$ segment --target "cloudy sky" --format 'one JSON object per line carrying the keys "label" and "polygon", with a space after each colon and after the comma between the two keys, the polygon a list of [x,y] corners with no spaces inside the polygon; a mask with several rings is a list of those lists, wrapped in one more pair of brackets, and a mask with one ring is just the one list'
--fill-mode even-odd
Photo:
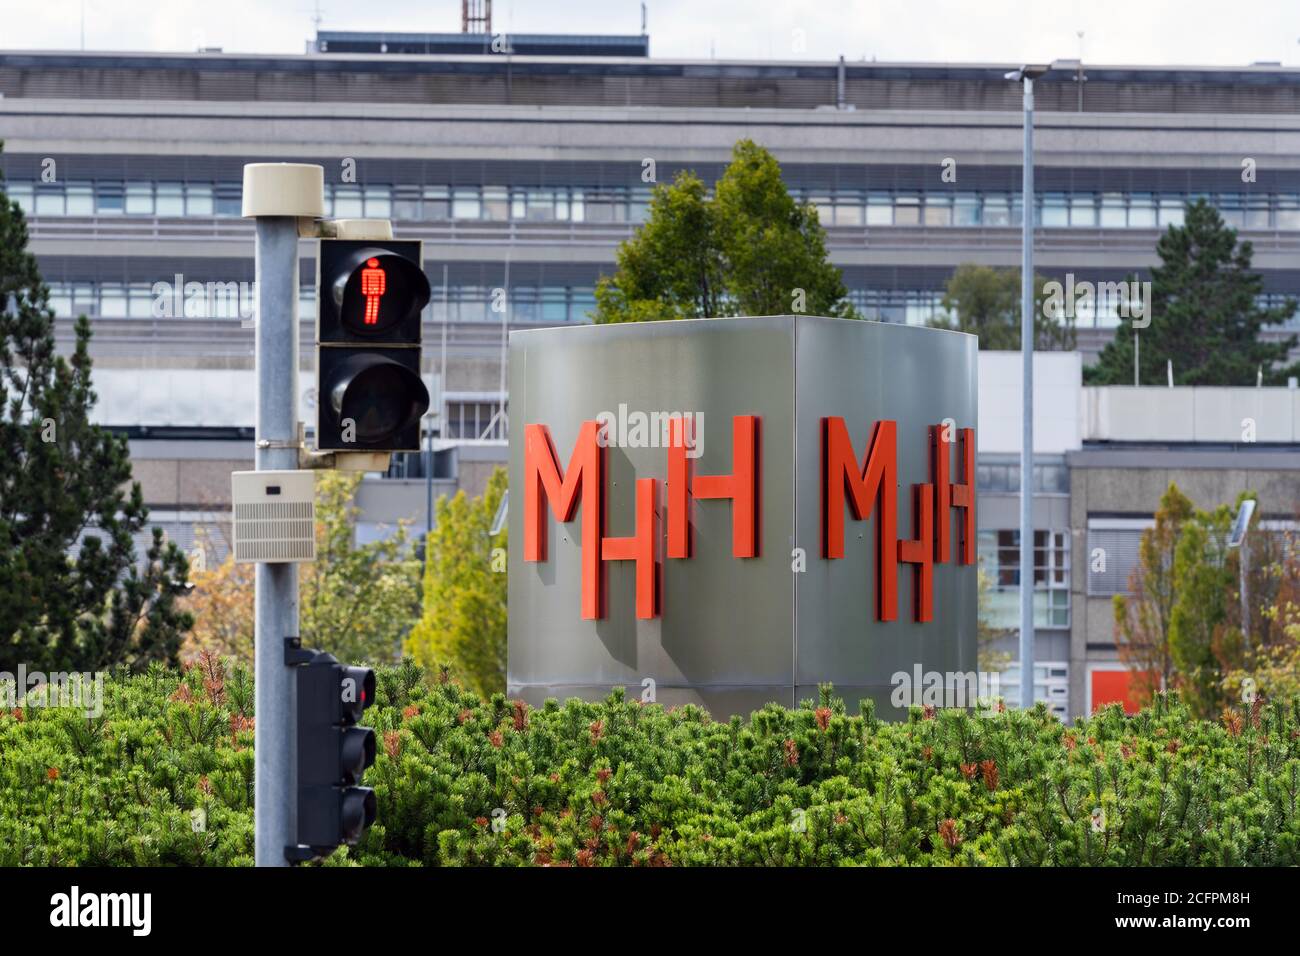
{"label": "cloudy sky", "polygon": [[[1043,61],[1080,56],[1091,63],[1194,64],[1238,65],[1267,60],[1300,66],[1300,3],[1290,0],[843,0],[647,0],[652,56],[744,59],[783,58],[948,61]],[[318,5],[323,29],[458,32],[461,0],[216,0],[0,0],[0,49],[79,49],[95,50],[188,51],[203,46],[241,52],[302,52]],[[493,32],[639,33],[640,0],[495,0]]]}

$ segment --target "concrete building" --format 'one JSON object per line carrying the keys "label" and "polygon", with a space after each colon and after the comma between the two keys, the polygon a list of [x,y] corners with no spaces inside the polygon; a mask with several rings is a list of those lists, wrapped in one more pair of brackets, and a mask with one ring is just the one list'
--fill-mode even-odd
{"label": "concrete building", "polygon": [[[422,239],[434,297],[426,318],[424,370],[437,401],[430,417],[433,457],[397,456],[388,475],[366,479],[360,535],[377,536],[402,517],[424,524],[426,489],[478,491],[505,451],[504,336],[508,330],[588,320],[595,283],[645,214],[651,187],[688,168],[715,180],[736,140],[748,136],[776,153],[793,194],[816,205],[854,304],[876,321],[925,323],[940,314],[943,283],[959,263],[1020,264],[1020,90],[1002,76],[1013,65],[686,61],[651,59],[648,37],[517,38],[510,53],[445,35],[320,34],[303,55],[0,51],[0,164],[8,194],[28,212],[32,247],[50,284],[64,347],[76,313],[92,317],[100,421],[130,435],[135,468],[155,517],[181,542],[228,511],[230,470],[252,466],[252,226],[239,218],[241,166],[252,161],[312,161],[326,168],[326,214],[391,218],[398,237]],[[1265,65],[1224,68],[1113,67],[1059,60],[1037,84],[1037,269],[1044,274],[1111,283],[1156,264],[1155,241],[1191,197],[1206,196],[1252,242],[1269,303],[1300,293],[1300,70]],[[1279,496],[1266,510],[1289,515],[1295,494],[1294,393],[1262,388],[1226,397],[1177,389],[1083,389],[1079,373],[1121,321],[1111,300],[1078,315],[1079,353],[1041,357],[1035,520],[1044,539],[1037,660],[1044,662],[1042,694],[1069,714],[1091,705],[1090,669],[1112,660],[1106,588],[1123,587],[1128,575],[1116,569],[1105,585],[1083,575],[1092,539],[1130,541],[1172,475],[1205,505],[1247,485]],[[982,545],[1008,602],[1015,558],[1018,365],[1008,356],[990,356],[981,370],[980,468]],[[313,248],[302,244],[302,418],[312,421]],[[1227,409],[1260,401],[1258,441],[1243,444]]]}

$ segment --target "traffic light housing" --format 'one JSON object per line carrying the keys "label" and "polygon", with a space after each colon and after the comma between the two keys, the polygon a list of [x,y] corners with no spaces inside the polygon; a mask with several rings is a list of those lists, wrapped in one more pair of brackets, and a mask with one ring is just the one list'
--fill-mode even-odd
{"label": "traffic light housing", "polygon": [[365,709],[374,702],[375,678],[371,669],[342,665],[331,654],[293,650],[297,681],[297,841],[300,859],[322,858],[339,845],[355,845],[377,816],[374,790],[359,785],[366,769],[374,764],[377,743],[373,729],[357,725]]}
{"label": "traffic light housing", "polygon": [[321,239],[317,263],[317,412],[316,441],[317,450],[379,452],[420,450],[420,420],[429,407],[429,394],[420,375],[422,312],[430,297],[430,286],[422,267],[421,241]]}

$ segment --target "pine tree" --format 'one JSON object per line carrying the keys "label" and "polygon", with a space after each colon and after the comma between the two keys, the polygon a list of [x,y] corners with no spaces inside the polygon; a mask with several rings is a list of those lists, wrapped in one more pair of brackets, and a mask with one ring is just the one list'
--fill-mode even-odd
{"label": "pine tree", "polygon": [[187,560],[156,528],[143,564],[137,563],[133,536],[145,528],[148,515],[138,483],[132,481],[126,440],[90,423],[89,414],[96,398],[91,385],[90,326],[84,315],[77,320],[71,358],[56,354],[53,311],[34,256],[27,251],[28,229],[19,207],[0,192],[0,671],[14,672],[21,662],[31,671],[91,671],[122,663],[140,671],[153,661],[175,662],[182,638],[193,620],[176,606],[175,595],[186,584]]}
{"label": "pine tree", "polygon": [[[1262,309],[1256,300],[1263,290],[1262,276],[1251,271],[1253,251],[1250,241],[1237,242],[1237,231],[1225,225],[1216,209],[1201,198],[1187,207],[1184,226],[1170,226],[1156,245],[1162,264],[1152,269],[1150,325],[1138,331],[1139,383],[1165,384],[1167,361],[1172,361],[1175,385],[1253,386],[1261,369],[1265,384],[1283,384],[1298,366],[1284,364],[1297,342],[1296,335],[1272,344],[1259,339],[1263,327],[1287,321],[1297,307],[1294,299],[1272,309]],[[1124,320],[1094,366],[1085,369],[1085,381],[1097,385],[1133,385],[1135,344],[1132,323]]]}

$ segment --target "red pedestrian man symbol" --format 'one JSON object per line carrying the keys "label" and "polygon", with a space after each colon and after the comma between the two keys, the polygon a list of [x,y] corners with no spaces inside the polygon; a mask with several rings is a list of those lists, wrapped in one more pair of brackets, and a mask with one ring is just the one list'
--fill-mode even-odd
{"label": "red pedestrian man symbol", "polygon": [[364,325],[377,325],[380,304],[380,300],[386,290],[386,275],[383,269],[379,268],[379,261],[375,258],[369,258],[366,263],[366,267],[361,271],[361,292],[365,299]]}

